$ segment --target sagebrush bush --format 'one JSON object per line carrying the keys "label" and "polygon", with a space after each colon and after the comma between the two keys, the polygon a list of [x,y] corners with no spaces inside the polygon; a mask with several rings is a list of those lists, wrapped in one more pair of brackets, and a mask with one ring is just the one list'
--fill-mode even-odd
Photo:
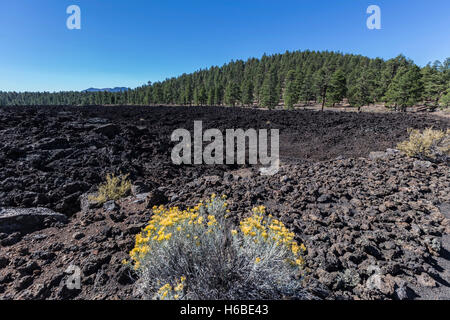
{"label": "sagebrush bush", "polygon": [[406,155],[426,160],[439,161],[447,161],[450,155],[450,128],[446,131],[438,130],[433,130],[433,128],[428,128],[421,132],[420,130],[408,129],[410,135],[409,139],[398,144],[398,149],[404,152]]}
{"label": "sagebrush bush", "polygon": [[118,200],[128,195],[131,189],[131,182],[128,178],[128,174],[126,175],[116,176],[113,174],[107,174],[105,183],[99,185],[97,195],[89,197],[89,199],[95,201],[99,203],[104,203],[110,200]]}
{"label": "sagebrush bush", "polygon": [[211,199],[187,210],[181,210],[177,207],[167,209],[163,207],[154,207],[151,221],[136,238],[135,248],[130,252],[131,261],[127,263],[133,266],[139,277],[137,283],[141,292],[145,298],[160,299],[191,299],[195,300],[218,299],[264,299],[301,298],[305,296],[300,282],[304,263],[302,256],[306,248],[295,241],[294,236],[281,222],[265,214],[265,207],[255,208],[252,216],[242,221],[239,227],[233,228],[227,217],[228,212],[226,200],[212,195]]}

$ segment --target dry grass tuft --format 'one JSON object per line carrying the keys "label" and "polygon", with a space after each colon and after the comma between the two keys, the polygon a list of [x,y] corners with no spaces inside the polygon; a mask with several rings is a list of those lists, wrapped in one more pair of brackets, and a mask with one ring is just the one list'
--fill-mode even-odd
{"label": "dry grass tuft", "polygon": [[131,189],[131,182],[128,178],[128,174],[126,175],[116,176],[113,174],[107,174],[106,178],[106,182],[100,185],[99,186],[97,195],[89,198],[89,200],[95,201],[99,203],[104,203],[110,200],[118,200],[128,195]]}
{"label": "dry grass tuft", "polygon": [[450,154],[450,128],[446,131],[440,130],[433,130],[433,128],[428,128],[421,132],[419,130],[411,129],[407,130],[410,135],[409,139],[398,144],[398,149],[404,152],[406,155],[424,160],[437,161],[441,161],[446,162]]}

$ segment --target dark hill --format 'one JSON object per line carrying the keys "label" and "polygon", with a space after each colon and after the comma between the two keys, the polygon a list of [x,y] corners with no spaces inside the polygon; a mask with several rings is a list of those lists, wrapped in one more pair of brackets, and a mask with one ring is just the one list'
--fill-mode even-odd
{"label": "dark hill", "polygon": [[129,90],[129,88],[123,87],[117,87],[113,88],[101,88],[103,89],[95,88],[90,88],[82,91],[85,92],[104,92],[102,91],[111,92],[121,92]]}

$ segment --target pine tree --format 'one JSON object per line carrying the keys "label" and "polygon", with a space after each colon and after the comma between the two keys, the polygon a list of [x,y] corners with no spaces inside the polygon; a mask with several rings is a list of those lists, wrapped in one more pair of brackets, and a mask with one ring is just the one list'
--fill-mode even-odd
{"label": "pine tree", "polygon": [[[184,88],[183,97],[183,103],[186,105],[191,105],[193,100],[193,88],[190,81],[189,81],[185,84]],[[158,95],[156,99],[159,100],[159,99]]]}
{"label": "pine tree", "polygon": [[400,55],[395,58],[389,60],[385,63],[380,72],[380,80],[376,88],[377,92],[377,96],[381,98],[384,97],[387,91],[390,84],[397,73],[400,67],[407,67],[413,63],[407,59],[404,55]]}
{"label": "pine tree", "polygon": [[206,90],[203,86],[199,89],[198,96],[198,100],[200,104],[201,105],[205,105],[207,102],[207,97]]}
{"label": "pine tree", "polygon": [[302,88],[305,77],[304,73],[300,66],[298,66],[295,72],[295,87],[297,98],[298,99],[294,102],[297,103],[301,101]]}
{"label": "pine tree", "polygon": [[425,101],[432,101],[436,107],[442,94],[445,92],[446,86],[444,75],[445,74],[437,69],[439,68],[432,67],[428,65],[422,69],[422,78],[424,86],[423,97]]}
{"label": "pine tree", "polygon": [[348,96],[350,105],[358,108],[358,111],[360,111],[361,107],[369,104],[374,102],[370,92],[371,87],[373,87],[373,79],[369,71],[365,70],[361,72],[360,76],[354,84],[349,89]]}
{"label": "pine tree", "polygon": [[96,92],[95,97],[95,104],[97,105],[101,105],[102,103],[102,92]]}
{"label": "pine tree", "polygon": [[163,103],[163,91],[160,82],[158,82],[154,84],[153,89],[153,97],[154,103],[160,104]]}
{"label": "pine tree", "polygon": [[234,82],[228,82],[228,83],[225,90],[225,97],[224,97],[226,105],[227,104],[231,104],[229,105],[235,106],[236,102],[240,99],[240,94],[238,85]]}
{"label": "pine tree", "polygon": [[254,79],[253,86],[254,90],[254,94],[258,104],[261,104],[262,97],[261,96],[262,92],[262,88],[265,77],[265,67],[264,65],[261,61],[258,65]]}
{"label": "pine tree", "polygon": [[342,69],[339,69],[335,71],[331,77],[329,87],[327,91],[326,100],[327,98],[328,103],[334,105],[342,101],[345,96],[346,98],[347,90],[346,78]]}
{"label": "pine tree", "polygon": [[423,91],[423,86],[420,72],[420,68],[414,65],[410,67],[400,67],[396,75],[392,81],[390,85],[386,94],[386,102],[392,106],[398,107],[404,112],[408,106],[412,106],[420,101]]}
{"label": "pine tree", "polygon": [[214,92],[215,94],[214,87],[211,87],[208,92],[207,103],[210,107],[211,106],[215,104],[215,99]]}
{"label": "pine tree", "polygon": [[200,105],[199,96],[199,88],[197,87],[195,87],[193,91],[193,104],[196,105]]}
{"label": "pine tree", "polygon": [[148,86],[145,88],[144,101],[144,105],[149,105],[153,102],[152,99],[152,92],[151,81]]}
{"label": "pine tree", "polygon": [[310,101],[312,100],[316,101],[316,97],[314,88],[313,87],[313,75],[311,71],[307,71],[301,84],[300,83],[299,97],[299,101],[301,101],[308,105],[309,105]]}
{"label": "pine tree", "polygon": [[277,84],[277,79],[276,70],[273,66],[268,73],[267,72],[261,88],[261,105],[270,109],[274,108],[278,103],[277,90],[276,86]]}
{"label": "pine tree", "polygon": [[294,70],[290,70],[287,75],[286,78],[284,97],[284,104],[287,109],[293,109],[294,105],[298,100],[299,98],[297,85],[296,78],[296,73]]}
{"label": "pine tree", "polygon": [[250,80],[246,79],[248,80],[244,80],[241,88],[242,96],[242,101],[243,105],[245,105],[249,106],[253,104],[254,97],[253,90],[253,84]]}
{"label": "pine tree", "polygon": [[321,110],[323,111],[326,103],[326,98],[331,76],[331,69],[326,66],[325,66],[320,69],[314,74],[314,84],[315,90],[317,94],[320,98],[322,102],[322,106]]}
{"label": "pine tree", "polygon": [[216,106],[222,105],[223,99],[223,88],[221,84],[219,84],[215,87],[215,91],[214,98],[215,98],[214,105],[218,105]]}

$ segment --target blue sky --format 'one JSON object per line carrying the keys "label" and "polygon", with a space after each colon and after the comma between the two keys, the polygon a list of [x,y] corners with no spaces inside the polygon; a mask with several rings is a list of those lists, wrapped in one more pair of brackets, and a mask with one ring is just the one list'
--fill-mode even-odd
{"label": "blue sky", "polygon": [[[361,0],[239,0],[183,0],[0,0],[0,91],[39,91],[82,90],[91,87],[139,86],[149,81],[156,81],[216,65],[221,65],[233,59],[246,59],[250,57],[260,57],[264,53],[281,53],[287,50],[329,50],[360,54],[372,57],[392,58],[402,53],[420,65],[437,59],[442,61],[450,55],[450,0],[373,0],[369,1]],[[373,4],[381,8],[382,30],[370,30],[366,28],[367,7]],[[81,30],[68,30],[66,26],[67,15],[66,8],[73,3],[81,8]]]}

